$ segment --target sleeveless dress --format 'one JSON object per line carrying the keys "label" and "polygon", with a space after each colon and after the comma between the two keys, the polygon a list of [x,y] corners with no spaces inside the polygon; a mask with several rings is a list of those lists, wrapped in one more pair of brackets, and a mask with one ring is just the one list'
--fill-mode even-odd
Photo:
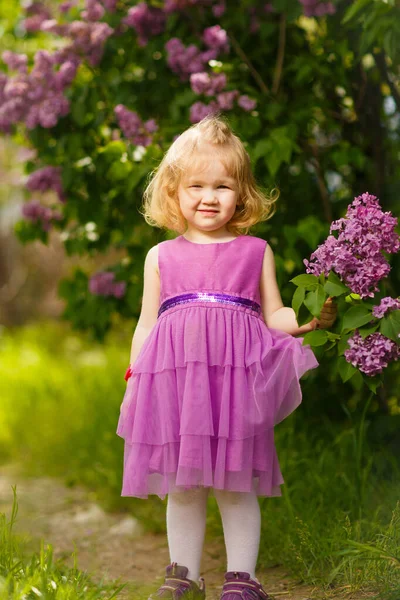
{"label": "sleeveless dress", "polygon": [[282,331],[269,328],[264,322],[260,304],[260,279],[266,241],[250,235],[242,235],[230,241],[205,244],[190,241],[182,236],[159,243],[160,303],[157,321],[142,346],[132,368],[120,410],[117,434],[125,440],[122,496],[145,498],[154,493],[163,500],[168,493],[201,486],[227,490],[247,492],[254,489],[258,496],[281,496],[280,484],[284,483],[274,443],[274,426],[290,414],[300,404],[302,397],[299,380],[305,372],[319,365],[309,345],[302,345],[302,340]]}

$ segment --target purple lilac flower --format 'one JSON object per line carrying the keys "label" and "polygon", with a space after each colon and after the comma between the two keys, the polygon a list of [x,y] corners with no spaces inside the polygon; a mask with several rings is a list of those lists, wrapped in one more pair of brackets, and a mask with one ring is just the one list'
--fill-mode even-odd
{"label": "purple lilac flower", "polygon": [[152,143],[152,138],[151,134],[158,130],[158,126],[153,118],[145,122],[143,122],[137,113],[128,109],[128,108],[121,104],[120,104],[115,107],[114,111],[119,125],[125,137],[131,141],[136,145],[147,146]]}
{"label": "purple lilac flower", "polygon": [[145,2],[141,2],[135,6],[130,8],[123,22],[130,27],[134,28],[138,35],[138,44],[141,46],[146,46],[150,37],[157,35],[163,32],[165,28],[166,16],[163,10],[149,6]]}
{"label": "purple lilac flower", "polygon": [[165,45],[167,52],[167,63],[173,72],[177,73],[182,81],[188,80],[193,72],[194,73],[204,72],[209,60],[217,58],[218,54],[218,49],[211,49],[202,53],[199,48],[193,44],[185,47],[179,38],[171,38]]}
{"label": "purple lilac flower", "polygon": [[22,208],[22,215],[28,220],[32,222],[40,221],[43,230],[48,232],[51,227],[52,221],[58,220],[62,220],[63,216],[60,212],[49,207],[41,205],[37,200],[32,200],[32,201],[25,203]]}
{"label": "purple lilac flower", "polygon": [[43,21],[51,18],[51,14],[48,8],[41,2],[32,2],[25,6],[25,11],[27,16],[22,22],[24,27],[27,32],[35,32],[39,30]]}
{"label": "purple lilac flower", "polygon": [[196,123],[198,122],[208,115],[218,111],[218,104],[213,101],[207,105],[201,102],[197,102],[191,106],[190,111],[190,123]]}
{"label": "purple lilac flower", "polygon": [[216,25],[211,27],[206,28],[203,33],[203,40],[206,45],[211,49],[215,49],[221,52],[229,52],[229,44],[228,37],[226,31],[222,29],[220,25]]}
{"label": "purple lilac flower", "polygon": [[[30,130],[39,125],[43,127],[52,127],[58,122],[59,118],[66,115],[69,111],[69,102],[63,93],[66,86],[70,84],[76,74],[76,65],[68,61],[60,66],[59,72],[55,70],[54,57],[46,51],[38,51],[34,58],[34,65],[29,73],[19,72],[16,76],[8,78],[5,82],[2,77],[3,88],[0,97],[0,130],[10,131],[11,126],[18,122],[24,122]],[[15,64],[13,57],[6,56],[7,62]]]}
{"label": "purple lilac flower", "polygon": [[383,297],[379,305],[373,307],[372,314],[377,318],[382,318],[386,313],[391,311],[400,309],[400,300],[390,297]]}
{"label": "purple lilac flower", "polygon": [[378,332],[369,335],[363,338],[357,329],[351,338],[348,339],[349,348],[344,353],[345,359],[350,363],[361,371],[369,376],[373,376],[379,374],[391,362],[400,359],[400,347],[393,341]]}
{"label": "purple lilac flower", "polygon": [[217,95],[217,101],[218,105],[221,110],[230,110],[232,109],[234,105],[234,101],[239,95],[239,91],[237,90],[234,90],[230,91],[226,91],[221,93]]}
{"label": "purple lilac flower", "polygon": [[329,2],[317,0],[299,0],[303,7],[304,11],[304,15],[308,17],[318,16],[322,16],[326,14],[333,14],[336,12],[336,8],[332,2]]}
{"label": "purple lilac flower", "polygon": [[226,9],[226,5],[225,0],[221,0],[217,3],[219,4],[214,5],[212,8],[213,15],[217,18],[219,18],[225,13]]}
{"label": "purple lilac flower", "polygon": [[2,54],[2,58],[3,62],[7,65],[10,70],[14,70],[23,73],[27,73],[27,66],[28,58],[26,54],[20,54],[9,51],[4,51]]}
{"label": "purple lilac flower", "polygon": [[62,188],[61,171],[60,167],[47,166],[31,173],[27,181],[27,188],[31,191],[45,192],[51,190],[56,191],[60,200],[65,202],[65,195]]}
{"label": "purple lilac flower", "polygon": [[168,14],[179,11],[182,11],[195,5],[200,6],[208,6],[212,4],[215,0],[165,0],[163,9],[166,14]]}
{"label": "purple lilac flower", "polygon": [[383,212],[376,197],[367,192],[354,199],[352,204],[348,206],[346,217],[335,221],[331,225],[330,232],[339,231],[338,239],[331,235],[312,254],[309,261],[305,259],[306,271],[317,276],[324,272],[327,276],[332,269],[350,289],[361,297],[373,297],[378,288],[377,283],[390,272],[390,266],[382,252],[395,253],[400,250],[400,239],[395,230],[397,219],[389,212]]}
{"label": "purple lilac flower", "polygon": [[97,273],[90,278],[89,283],[89,291],[94,295],[109,296],[113,296],[117,298],[121,298],[125,294],[126,288],[126,282],[123,281],[119,282],[115,282],[115,272],[102,271]]}
{"label": "purple lilac flower", "polygon": [[77,4],[77,0],[66,0],[59,5],[59,11],[62,13],[66,13]]}
{"label": "purple lilac flower", "polygon": [[85,0],[85,10],[81,14],[82,18],[91,21],[97,21],[101,20],[105,13],[105,9],[101,3],[96,0]]}
{"label": "purple lilac flower", "polygon": [[249,112],[253,110],[257,105],[257,101],[253,99],[246,95],[243,95],[239,97],[238,101],[238,105],[245,110]]}
{"label": "purple lilac flower", "polygon": [[107,12],[113,13],[116,9],[117,0],[102,0],[102,2]]}
{"label": "purple lilac flower", "polygon": [[205,72],[191,74],[190,79],[191,87],[194,92],[198,94],[203,94],[207,96],[212,96],[219,92],[221,92],[226,85],[227,81],[226,75],[223,73],[210,75],[209,73]]}

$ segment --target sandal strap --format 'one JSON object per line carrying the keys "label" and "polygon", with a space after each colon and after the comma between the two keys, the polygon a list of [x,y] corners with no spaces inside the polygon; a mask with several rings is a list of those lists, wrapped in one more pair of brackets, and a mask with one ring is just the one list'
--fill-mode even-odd
{"label": "sandal strap", "polygon": [[[240,592],[242,598],[242,591],[246,589],[252,589],[256,591],[260,597],[264,600],[271,600],[271,598],[258,584],[250,582],[231,581],[224,584],[223,588],[224,588],[222,593],[221,598],[225,595],[234,592]],[[243,586],[242,589],[239,589],[235,586]]]}

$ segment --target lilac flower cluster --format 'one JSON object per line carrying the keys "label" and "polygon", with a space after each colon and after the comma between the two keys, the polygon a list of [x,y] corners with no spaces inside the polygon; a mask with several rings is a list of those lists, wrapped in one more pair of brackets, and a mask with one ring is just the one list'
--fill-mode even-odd
{"label": "lilac flower cluster", "polygon": [[207,96],[214,96],[218,92],[222,91],[226,85],[227,81],[226,75],[224,73],[216,74],[210,74],[206,72],[198,72],[200,73],[195,73],[190,76],[190,82],[192,90],[197,94],[203,94]]}
{"label": "lilac flower cluster", "polygon": [[382,318],[387,313],[393,310],[400,310],[400,300],[389,296],[382,299],[379,305],[373,307],[372,314],[377,318]]}
{"label": "lilac flower cluster", "polygon": [[310,261],[304,260],[307,273],[312,273],[319,276],[323,271],[327,276],[332,269],[350,289],[362,297],[373,297],[378,288],[377,283],[390,272],[390,266],[382,251],[389,253],[397,253],[400,248],[400,236],[394,231],[398,220],[389,212],[383,212],[376,197],[367,192],[356,198],[348,208],[345,218],[341,218],[331,224],[330,233],[338,229],[339,233],[337,240],[332,234],[324,241],[311,256]]}
{"label": "lilac flower cluster", "polygon": [[368,376],[374,376],[380,373],[391,362],[400,359],[400,347],[393,341],[378,332],[368,335],[363,339],[357,329],[348,341],[349,348],[344,353],[345,359],[350,363]]}
{"label": "lilac flower cluster", "polygon": [[304,12],[305,17],[322,16],[328,14],[333,14],[336,12],[336,8],[332,2],[328,2],[319,0],[299,0],[303,6]]}
{"label": "lilac flower cluster", "polygon": [[33,192],[35,191],[44,192],[51,190],[55,190],[61,202],[65,202],[65,195],[62,188],[61,171],[60,167],[47,166],[47,167],[42,168],[35,171],[30,174],[27,181],[27,188]]}
{"label": "lilac flower cluster", "polygon": [[51,14],[49,10],[43,2],[32,2],[25,6],[25,10],[27,17],[22,21],[23,26],[27,32],[35,32],[40,30],[42,22],[46,20],[51,18]]}
{"label": "lilac flower cluster", "polygon": [[138,44],[141,46],[146,46],[150,37],[160,34],[164,31],[166,22],[166,13],[161,9],[149,6],[144,2],[140,2],[137,5],[129,9],[127,16],[123,19],[123,23],[135,29],[138,35]]}
{"label": "lilac flower cluster", "polygon": [[257,102],[245,95],[240,96],[238,90],[234,90],[230,91],[227,91],[217,94],[216,101],[213,101],[208,104],[198,101],[191,106],[190,113],[190,121],[194,123],[198,122],[206,116],[213,113],[218,112],[221,110],[231,110],[234,105],[234,100],[239,96],[239,97],[237,103],[242,108],[247,111],[253,110],[256,106]]}
{"label": "lilac flower cluster", "polygon": [[226,9],[226,4],[225,0],[220,0],[216,2],[213,0],[165,0],[163,9],[166,14],[182,11],[193,6],[197,6],[201,8],[210,7],[211,5],[212,14],[217,18],[221,17],[225,13]]}
{"label": "lilac flower cluster", "polygon": [[30,130],[38,125],[46,128],[53,127],[61,116],[65,116],[69,110],[69,102],[62,92],[69,85],[75,76],[77,65],[69,60],[65,61],[58,70],[54,70],[55,63],[54,58],[46,51],[42,50],[37,52],[34,58],[34,65],[29,74],[27,72],[25,55],[16,55],[10,52],[4,52],[2,57],[11,69],[17,70],[17,75],[13,77],[8,77],[2,74],[0,78],[0,131],[10,132],[12,124],[23,121]]}
{"label": "lilac flower cluster", "polygon": [[82,18],[88,21],[98,21],[102,19],[105,13],[105,9],[103,5],[99,1],[95,0],[85,0],[85,10],[81,14]]}
{"label": "lilac flower cluster", "polygon": [[158,130],[158,126],[154,119],[143,122],[137,113],[128,109],[128,108],[121,104],[120,104],[115,107],[114,111],[119,125],[125,137],[129,139],[134,144],[144,146],[146,147],[152,143],[152,134]]}
{"label": "lilac flower cluster", "polygon": [[46,206],[41,205],[37,200],[33,200],[29,202],[24,204],[22,208],[22,215],[28,220],[35,222],[40,221],[42,226],[43,230],[47,231],[50,229],[52,221],[57,220],[62,220],[63,216],[60,212],[56,210]]}
{"label": "lilac flower cluster", "polygon": [[173,72],[179,75],[181,81],[185,81],[189,79],[191,74],[204,71],[209,60],[217,58],[219,52],[215,49],[210,49],[202,52],[196,45],[192,44],[186,47],[179,38],[171,38],[165,45],[167,52],[167,63]]}
{"label": "lilac flower cluster", "polygon": [[[54,61],[60,64],[67,60],[79,63],[85,58],[92,66],[97,66],[103,55],[105,42],[113,34],[114,30],[107,23],[76,20],[66,24],[58,24],[55,19],[42,22],[41,30],[65,37],[70,38],[72,42],[60,50],[54,53]],[[90,16],[87,10],[87,16]]]}
{"label": "lilac flower cluster", "polygon": [[107,271],[103,271],[97,273],[90,278],[89,283],[89,290],[91,294],[103,296],[113,296],[117,298],[121,298],[124,296],[126,289],[126,281],[115,281],[115,273]]}

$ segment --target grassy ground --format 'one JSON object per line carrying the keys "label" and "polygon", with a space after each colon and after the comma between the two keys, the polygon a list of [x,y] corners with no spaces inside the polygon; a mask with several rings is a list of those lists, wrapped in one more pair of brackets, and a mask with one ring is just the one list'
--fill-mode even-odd
{"label": "grassy ground", "polygon": [[[297,577],[313,585],[346,587],[350,590],[376,590],[380,599],[397,600],[400,596],[400,484],[398,463],[384,450],[374,452],[366,445],[366,421],[337,426],[323,420],[317,430],[310,431],[302,421],[301,408],[276,429],[276,442],[285,483],[282,498],[260,498],[262,513],[262,539],[258,564],[260,568],[283,563]],[[132,511],[150,532],[165,532],[165,502],[154,496],[146,500],[120,497],[123,441],[114,434],[125,386],[123,376],[129,356],[131,332],[114,334],[105,346],[97,346],[62,325],[44,323],[12,332],[3,331],[0,343],[0,461],[19,460],[30,474],[61,475],[69,486],[80,482],[91,488],[106,509]],[[215,536],[222,536],[221,522],[214,502],[210,500],[207,528]]]}

